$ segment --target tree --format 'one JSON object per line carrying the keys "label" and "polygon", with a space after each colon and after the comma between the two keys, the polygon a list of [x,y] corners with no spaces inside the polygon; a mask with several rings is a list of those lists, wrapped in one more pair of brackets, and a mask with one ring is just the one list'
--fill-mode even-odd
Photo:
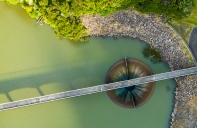
{"label": "tree", "polygon": [[[32,18],[43,19],[43,21],[51,26],[55,30],[55,34],[57,37],[62,36],[69,39],[78,40],[87,40],[83,37],[88,35],[87,30],[83,25],[79,18],[79,16],[86,14],[98,14],[102,15],[107,16],[119,10],[125,9],[129,7],[135,7],[139,11],[143,13],[154,13],[161,14],[161,13],[165,16],[167,16],[178,19],[188,16],[191,12],[192,6],[192,0],[34,0],[31,3],[30,0],[21,0],[21,6],[26,9],[27,12]],[[20,0],[6,0],[10,4],[16,4],[20,2]]]}

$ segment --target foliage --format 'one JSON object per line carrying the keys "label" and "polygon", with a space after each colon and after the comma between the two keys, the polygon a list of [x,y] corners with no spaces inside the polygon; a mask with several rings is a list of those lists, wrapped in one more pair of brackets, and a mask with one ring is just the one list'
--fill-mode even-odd
{"label": "foliage", "polygon": [[36,18],[43,21],[51,26],[55,30],[55,34],[57,37],[62,36],[69,39],[77,40],[81,40],[83,41],[87,39],[83,38],[88,35],[87,30],[83,25],[79,18],[81,15],[88,14],[98,14],[106,16],[119,10],[125,9],[129,7],[135,7],[139,11],[146,13],[153,13],[164,14],[164,16],[169,16],[178,19],[187,16],[191,13],[192,4],[192,0],[6,0],[10,4],[16,4],[20,2],[21,6],[26,9],[27,13],[33,18]]}
{"label": "foliage", "polygon": [[181,14],[184,16],[189,16],[191,14],[192,4],[192,0],[183,0],[179,2],[179,10],[181,10]]}
{"label": "foliage", "polygon": [[187,18],[182,19],[180,20],[186,23],[191,24],[195,26],[197,26],[197,0],[192,0],[193,2],[193,7],[191,15]]}
{"label": "foliage", "polygon": [[162,59],[159,53],[160,52],[158,52],[154,49],[149,47],[145,47],[147,48],[144,48],[143,52],[142,52],[145,58],[149,58],[152,60],[150,61],[154,63],[161,62],[162,62]]}
{"label": "foliage", "polygon": [[164,16],[168,16],[176,19],[180,19],[186,17],[187,17],[191,14],[192,6],[192,0],[144,0],[144,1],[137,3],[135,7],[136,7],[137,10],[142,12],[145,13],[152,13],[163,14]]}
{"label": "foliage", "polygon": [[15,5],[19,3],[21,1],[19,0],[7,0],[7,4],[10,5],[10,4]]}
{"label": "foliage", "polygon": [[23,5],[25,8],[28,14],[33,18],[41,19],[46,23],[50,25],[55,31],[55,35],[58,37],[62,36],[63,37],[74,40],[79,40],[84,41],[87,39],[82,36],[87,36],[87,31],[83,25],[82,24],[82,23],[77,16],[72,15],[69,10],[69,6],[70,6],[68,2],[60,2],[56,0],[49,1],[47,0],[35,0],[33,5],[28,5],[28,4],[24,2]]}
{"label": "foliage", "polygon": [[132,7],[136,4],[137,0],[106,0],[79,0],[75,1],[72,1],[70,5],[71,5],[70,11],[74,13],[75,16],[79,16],[85,14],[99,14],[107,16],[108,15],[111,13],[115,13],[114,12],[119,10],[129,8],[127,7]]}

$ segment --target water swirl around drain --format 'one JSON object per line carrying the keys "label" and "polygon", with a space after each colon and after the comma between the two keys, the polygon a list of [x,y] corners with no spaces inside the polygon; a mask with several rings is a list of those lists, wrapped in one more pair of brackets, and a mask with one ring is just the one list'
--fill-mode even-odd
{"label": "water swirl around drain", "polygon": [[[113,102],[122,107],[129,108],[139,107],[140,106],[147,102],[149,100],[153,93],[155,85],[155,82],[150,82],[152,83],[149,83],[138,85],[122,88],[117,89],[108,91],[107,92],[108,95]],[[126,59],[126,64],[124,59],[117,62],[110,68],[106,76],[105,82],[106,84],[109,83],[120,81],[129,80],[127,79],[132,79],[140,77],[149,76],[153,74],[150,68],[144,63],[143,62],[136,59],[134,59],[128,58],[130,59]],[[128,74],[127,72],[127,68],[128,66]],[[126,65],[127,62],[127,66]]]}

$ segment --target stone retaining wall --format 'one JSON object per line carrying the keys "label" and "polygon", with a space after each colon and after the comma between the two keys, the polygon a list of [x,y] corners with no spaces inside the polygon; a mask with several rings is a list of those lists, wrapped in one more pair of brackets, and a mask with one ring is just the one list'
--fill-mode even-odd
{"label": "stone retaining wall", "polygon": [[197,62],[193,54],[188,45],[184,39],[182,37],[170,24],[166,23],[177,35],[181,38],[184,43],[184,44],[191,55],[194,62],[197,67]]}
{"label": "stone retaining wall", "polygon": [[[142,14],[134,10],[129,9],[125,10],[122,10],[112,14],[107,17],[99,15],[93,16],[95,15],[84,15],[80,17],[84,26],[88,29],[89,36],[107,36],[119,38],[119,37],[126,36],[139,39],[143,42],[145,42],[158,51],[162,57],[164,62],[168,64],[171,70],[171,71],[176,70],[182,69],[195,66],[194,60],[192,60],[190,53],[189,49],[185,51],[182,46],[184,41],[181,38],[178,33],[177,33],[161,20],[157,16],[153,15],[146,14]],[[180,77],[175,79],[177,84],[176,90],[174,91],[175,95],[173,112],[171,116],[172,118],[169,123],[170,123],[170,127],[189,127],[194,124],[193,122],[197,121],[197,83],[196,85],[197,80],[195,75],[191,75],[187,76]]]}

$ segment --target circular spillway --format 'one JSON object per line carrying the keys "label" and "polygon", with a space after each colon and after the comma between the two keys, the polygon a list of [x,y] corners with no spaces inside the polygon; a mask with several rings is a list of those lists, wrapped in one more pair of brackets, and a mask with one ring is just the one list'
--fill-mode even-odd
{"label": "circular spillway", "polygon": [[[138,107],[142,105],[148,101],[153,93],[155,85],[155,82],[151,82],[144,84],[131,86],[123,88],[112,90],[107,91],[107,93],[111,100],[116,104],[122,107],[129,108],[133,108]],[[144,63],[143,62],[136,59],[132,59],[131,58],[127,59],[124,59],[117,62],[110,68],[106,76],[105,82],[106,84],[131,79],[147,76],[149,76],[153,74],[150,68]]]}

